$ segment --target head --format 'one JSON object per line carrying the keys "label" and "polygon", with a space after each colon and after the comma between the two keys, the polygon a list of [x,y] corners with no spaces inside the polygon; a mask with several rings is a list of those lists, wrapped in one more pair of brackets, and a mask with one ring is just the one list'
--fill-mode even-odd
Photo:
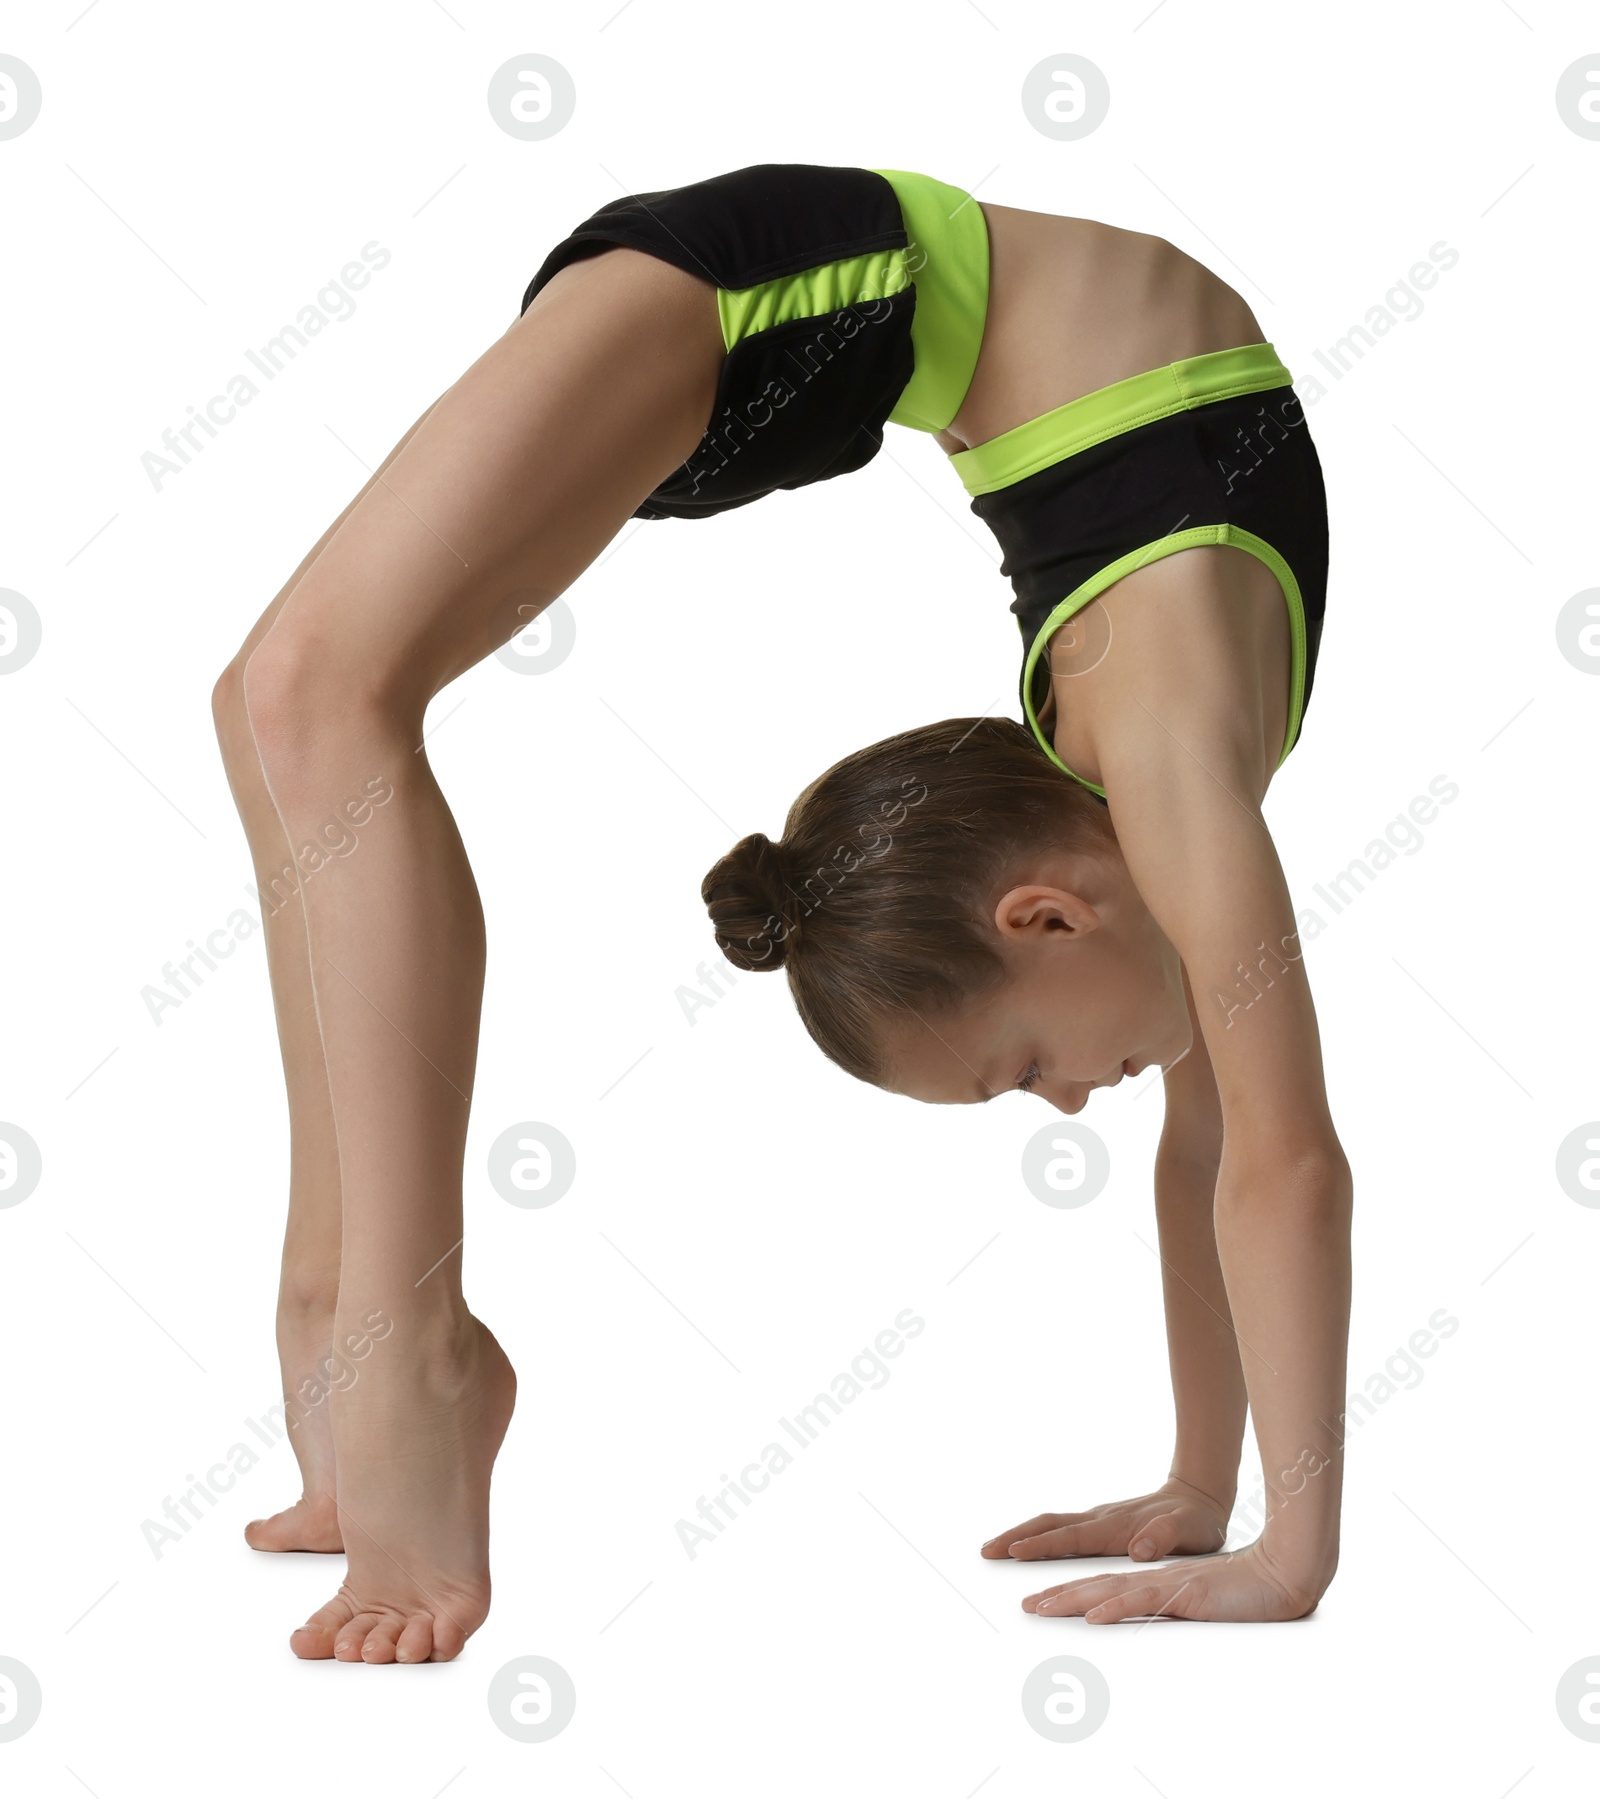
{"label": "head", "polygon": [[786,970],[800,1017],[823,1052],[851,1074],[892,1091],[938,1103],[976,1102],[1017,1086],[1041,1095],[1065,1112],[1078,1112],[1093,1089],[1182,1056],[1192,1040],[1180,959],[1137,893],[1103,804],[1044,758],[1022,726],[1006,719],[955,719],[897,735],[847,757],[812,783],[793,803],[781,839],[747,836],[709,872],[702,887],[720,948],[735,966],[752,971]]}

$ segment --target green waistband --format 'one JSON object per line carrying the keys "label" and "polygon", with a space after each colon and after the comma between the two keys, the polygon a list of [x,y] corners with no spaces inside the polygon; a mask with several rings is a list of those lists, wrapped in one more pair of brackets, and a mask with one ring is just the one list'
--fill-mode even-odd
{"label": "green waistband", "polygon": [[1261,343],[1196,356],[1153,369],[1089,393],[950,458],[970,495],[977,496],[1013,485],[1044,468],[1142,424],[1215,401],[1289,385],[1292,379],[1271,344]]}
{"label": "green waistband", "polygon": [[894,170],[874,170],[891,184],[899,201],[910,245],[908,265],[918,291],[911,330],[916,368],[890,416],[892,422],[928,432],[944,430],[955,417],[970,384],[980,348],[988,305],[989,245],[987,225],[979,203],[964,191],[920,174]]}

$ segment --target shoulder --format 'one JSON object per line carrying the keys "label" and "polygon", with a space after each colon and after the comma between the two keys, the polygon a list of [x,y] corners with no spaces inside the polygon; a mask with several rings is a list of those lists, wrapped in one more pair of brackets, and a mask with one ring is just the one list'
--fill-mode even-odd
{"label": "shoulder", "polygon": [[1066,765],[1109,790],[1111,767],[1186,753],[1212,766],[1224,766],[1258,803],[1281,756],[1289,706],[1290,638],[1286,603],[1273,572],[1243,550],[1202,546],[1162,557],[1122,578],[1061,629],[1049,647],[1055,748]]}

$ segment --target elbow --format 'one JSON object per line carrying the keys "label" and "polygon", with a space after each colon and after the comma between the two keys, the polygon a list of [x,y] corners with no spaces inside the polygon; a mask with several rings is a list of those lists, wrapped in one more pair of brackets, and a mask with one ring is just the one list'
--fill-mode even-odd
{"label": "elbow", "polygon": [[1218,1207],[1247,1215],[1262,1207],[1280,1214],[1286,1209],[1308,1221],[1330,1228],[1348,1231],[1353,1210],[1353,1177],[1348,1161],[1337,1139],[1330,1135],[1326,1140],[1256,1155],[1226,1168],[1218,1184]]}

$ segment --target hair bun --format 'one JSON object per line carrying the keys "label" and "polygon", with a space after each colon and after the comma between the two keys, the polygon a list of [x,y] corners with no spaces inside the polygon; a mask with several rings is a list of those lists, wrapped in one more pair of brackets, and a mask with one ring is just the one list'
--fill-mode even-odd
{"label": "hair bun", "polygon": [[710,870],[700,889],[711,918],[718,945],[729,961],[744,971],[768,971],[782,968],[799,935],[800,906],[790,887],[790,869],[785,847],[760,832],[744,838]]}

